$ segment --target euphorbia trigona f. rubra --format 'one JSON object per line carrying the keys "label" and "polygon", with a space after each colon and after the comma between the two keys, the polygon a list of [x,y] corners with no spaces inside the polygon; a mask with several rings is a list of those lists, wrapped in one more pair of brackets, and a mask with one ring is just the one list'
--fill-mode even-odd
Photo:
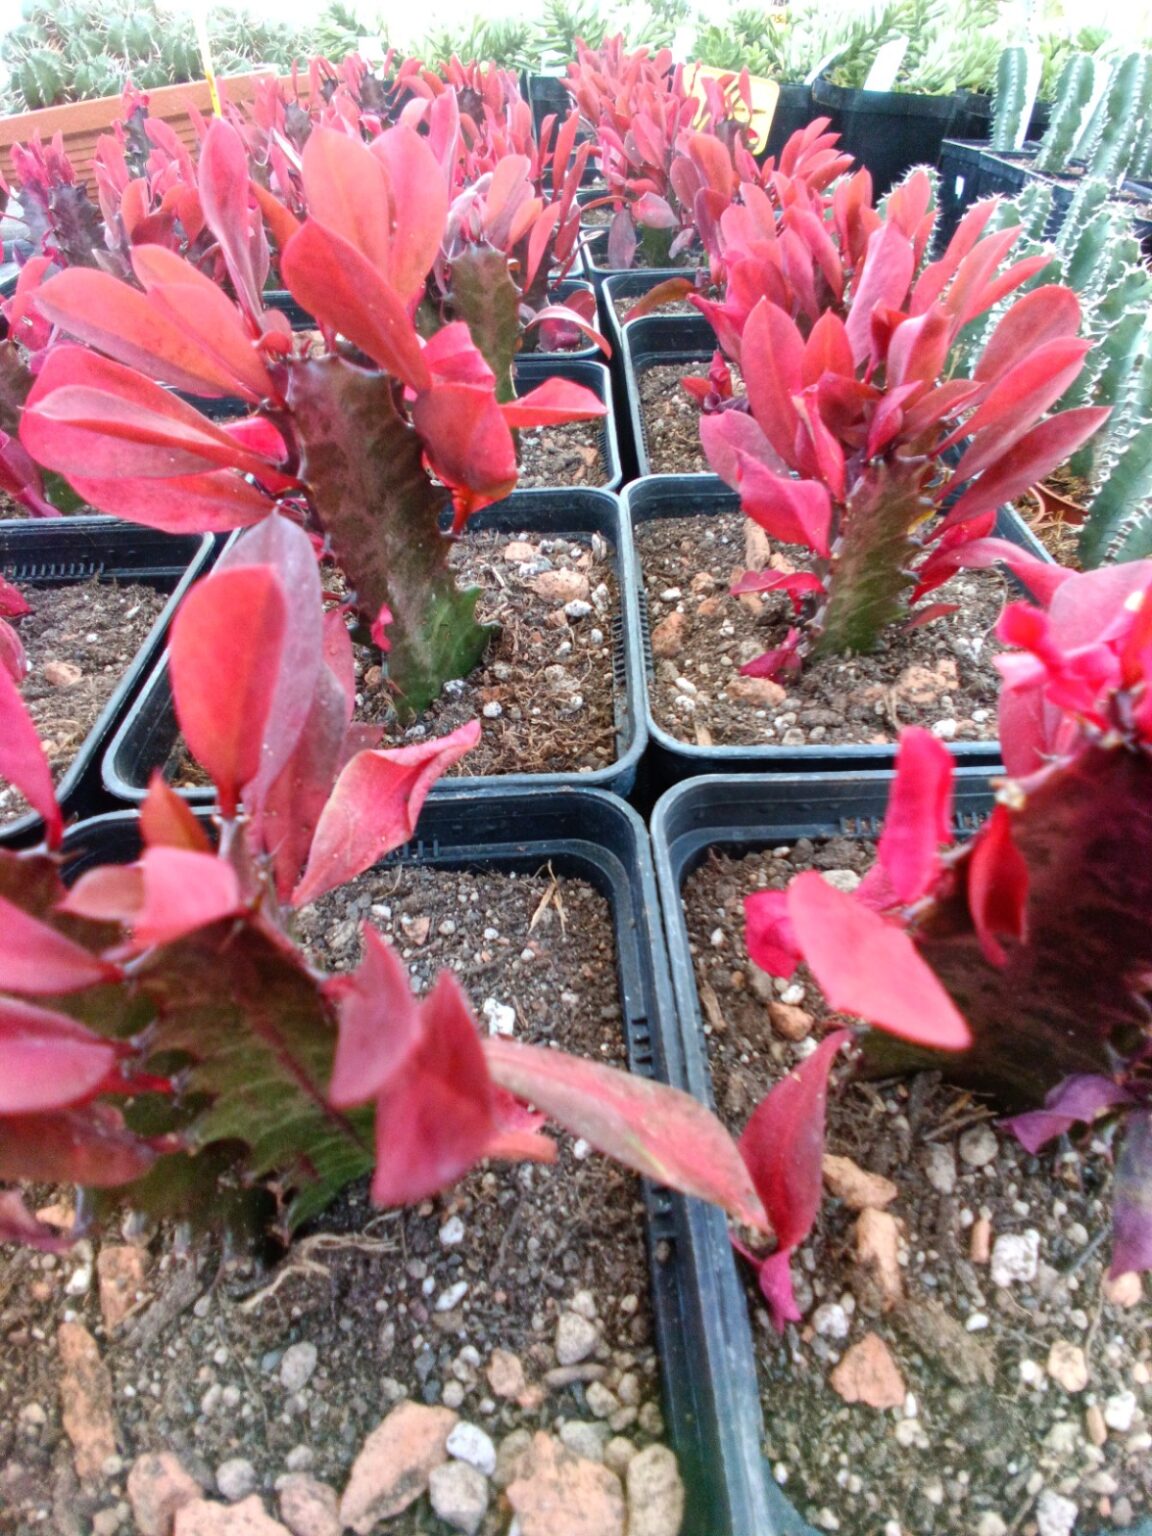
{"label": "euphorbia trigona f. rubra", "polygon": [[[409,839],[428,788],[476,740],[475,723],[439,740],[391,751],[375,749],[379,729],[355,725],[351,643],[341,609],[323,610],[314,552],[304,531],[276,513],[238,542],[213,574],[188,594],[173,624],[170,653],[176,711],[186,739],[215,782],[220,810],[214,837],[157,775],[141,812],[142,853],[136,863],[87,867],[67,892],[52,853],[0,851],[0,1181],[60,1181],[119,1191],[124,1201],[180,1218],[238,1227],[272,1215],[289,1232],[351,1179],[371,1172],[373,1198],[388,1205],[422,1199],[451,1184],[483,1157],[552,1158],[555,1144],[538,1133],[546,1115],[640,1173],[719,1203],[753,1227],[767,1220],[738,1150],[713,1116],[687,1095],[600,1065],[519,1043],[483,1039],[455,976],[444,972],[426,997],[412,997],[406,966],[369,924],[363,928],[364,958],[351,974],[321,975],[291,940],[281,916],[330,891]],[[0,769],[32,799],[40,797],[35,734],[0,668]],[[0,1239],[59,1242],[24,1210],[14,1190],[0,1190]],[[55,805],[45,808],[52,847],[61,833]]]}
{"label": "euphorbia trigona f. rubra", "polygon": [[[309,218],[281,243],[284,283],[323,331],[325,352],[298,348],[284,315],[263,309],[261,293],[268,269],[267,200],[251,199],[244,146],[234,127],[217,119],[206,134],[199,165],[199,200],[232,280],[236,303],[187,262],[160,246],[136,246],[131,255],[136,288],[100,272],[73,269],[47,281],[36,299],[42,315],[90,348],[64,344],[51,347],[23,412],[20,440],[37,461],[65,475],[82,498],[100,509],[162,529],[215,530],[253,525],[282,509],[325,540],[344,571],[366,625],[390,611],[388,672],[402,709],[417,710],[478,661],[488,635],[474,619],[476,592],[459,592],[446,563],[451,541],[439,526],[450,499],[457,533],[473,512],[510,492],[518,478],[513,429],[600,416],[605,406],[584,386],[552,379],[518,400],[501,402],[495,376],[462,323],[448,324],[425,343],[413,321],[443,234],[449,193],[429,141],[402,124],[383,133],[369,146],[334,130],[315,128],[300,160]],[[224,426],[209,419],[171,390],[242,401],[251,414]],[[296,221],[282,208],[281,227]]]}
{"label": "euphorbia trigona f. rubra", "polygon": [[[902,186],[875,222],[846,284],[842,312],[830,307],[803,330],[777,293],[761,295],[728,346],[743,370],[748,410],[724,408],[702,417],[701,438],[711,466],[740,493],[742,508],[774,538],[812,551],[811,569],[794,574],[748,574],[738,592],[785,591],[797,616],[784,644],[745,666],[747,673],[773,675],[797,667],[804,655],[869,651],[885,628],[962,567],[1000,559],[1039,582],[1044,573],[1011,546],[989,537],[999,508],[1082,445],[1108,413],[1094,408],[1046,414],[1079,372],[1089,342],[1078,339],[1079,305],[1072,291],[1052,284],[1013,301],[994,330],[970,381],[948,378],[948,356],[962,328],[1010,294],[1037,270],[1037,257],[1001,269],[1016,230],[984,234],[992,203],[970,209],[941,258],[922,266],[930,188],[926,176]],[[921,622],[944,610],[939,605],[915,615]],[[820,266],[820,252],[808,251],[813,274]],[[846,232],[839,257],[853,249]]]}
{"label": "euphorbia trigona f. rubra", "polygon": [[[1152,1268],[1152,1035],[1148,1026],[1152,968],[1152,561],[1082,574],[1059,571],[1044,608],[1017,602],[1005,608],[996,633],[1012,650],[996,659],[1003,676],[999,725],[1008,779],[999,782],[995,810],[971,840],[953,847],[953,758],[929,732],[904,731],[876,863],[852,895],[834,889],[816,872],[802,874],[784,891],[759,892],[746,899],[748,952],[766,971],[786,977],[803,958],[832,1008],[875,1026],[864,1047],[877,1065],[940,1063],[951,1078],[992,1093],[1003,1107],[1023,1110],[1007,1123],[1031,1151],[1080,1124],[1116,1121],[1112,1274]],[[788,1093],[781,1084],[753,1118],[770,1160],[789,1139]],[[754,1158],[748,1162],[776,1230],[788,1230]],[[785,1202],[802,1237],[816,1205],[789,1193]],[[809,1176],[823,1149],[820,1136],[804,1154]],[[798,1073],[827,1071],[810,1059]]]}

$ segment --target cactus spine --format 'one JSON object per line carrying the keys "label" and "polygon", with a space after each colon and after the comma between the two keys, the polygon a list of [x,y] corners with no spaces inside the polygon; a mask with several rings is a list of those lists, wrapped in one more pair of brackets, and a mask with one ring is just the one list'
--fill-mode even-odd
{"label": "cactus spine", "polygon": [[1089,54],[1077,53],[1070,57],[1062,72],[1056,89],[1050,121],[1035,162],[1036,170],[1049,173],[1061,171],[1068,162],[1075,142],[1081,130],[1085,114],[1093,98],[1096,75],[1095,61]]}
{"label": "cactus spine", "polygon": [[1012,151],[1022,144],[1027,125],[1024,119],[1028,88],[1027,52],[1022,46],[1005,48],[1001,55],[997,75],[991,148],[995,151]]}

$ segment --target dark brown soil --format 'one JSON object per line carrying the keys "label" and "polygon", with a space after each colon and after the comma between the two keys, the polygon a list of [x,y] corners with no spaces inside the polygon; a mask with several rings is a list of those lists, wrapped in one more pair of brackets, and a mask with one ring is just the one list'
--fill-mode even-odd
{"label": "dark brown soil", "polygon": [[[60,1260],[9,1248],[0,1259],[0,1380],[9,1409],[0,1421],[0,1530],[20,1536],[49,1529],[88,1532],[93,1510],[114,1508],[124,1497],[124,1470],[143,1451],[170,1449],[211,1489],[219,1465],[236,1456],[250,1461],[266,1499],[284,1471],[305,1467],[340,1489],[365,1436],[402,1397],[454,1407],[498,1443],[513,1430],[555,1429],[574,1420],[641,1445],[662,1434],[638,1183],[561,1134],[555,1166],[492,1164],[470,1175],[453,1192],[410,1211],[375,1211],[356,1185],[302,1236],[278,1269],[265,1273],[215,1252],[185,1253],[173,1233],[126,1229],[147,1251],[149,1265],[137,1311],[111,1336],[102,1325],[86,1248]],[[515,1035],[620,1064],[625,1058],[609,910],[605,899],[583,882],[551,876],[402,868],[371,871],[300,918],[301,936],[320,964],[341,970],[357,963],[360,922],[370,921],[399,945],[421,989],[444,964],[456,968],[481,1020],[498,1008],[512,1011]],[[93,1497],[68,1480],[69,1451],[61,1429],[54,1333],[68,1315],[88,1324],[111,1371],[124,1468],[113,1467]],[[573,1307],[596,1317],[601,1339],[585,1362],[556,1376],[555,1335],[559,1313]],[[496,1348],[517,1356],[526,1380],[518,1395],[499,1397],[485,1376]],[[315,1346],[317,1365],[306,1385],[292,1391],[279,1377],[284,1350],[297,1342]],[[448,1532],[423,1499],[386,1527],[397,1536]],[[481,1536],[505,1532],[509,1513],[495,1490]],[[617,1406],[598,1419],[588,1399],[606,1389]]]}
{"label": "dark brown soil", "polygon": [[[41,737],[56,782],[66,771],[166,602],[166,596],[149,586],[94,581],[55,587],[28,586],[24,594],[34,611],[14,622],[28,658],[29,672],[20,689]],[[15,788],[0,778],[0,824],[7,824],[28,812],[28,804]]]}
{"label": "dark brown soil", "polygon": [[707,378],[709,363],[707,359],[698,362],[662,364],[645,367],[638,378],[643,435],[652,474],[708,472],[710,468],[701,447],[699,430],[700,406],[682,387],[681,380],[686,377]]}
{"label": "dark brown soil", "polygon": [[[989,1106],[927,1074],[896,1082],[843,1084],[830,1095],[828,1150],[895,1182],[903,1298],[885,1312],[875,1278],[855,1257],[855,1213],[826,1193],[815,1231],[792,1263],[803,1323],[774,1333],[750,1271],[746,1271],[766,1425],[765,1452],[786,1492],[816,1528],[862,1536],[1043,1536],[1075,1530],[1126,1529],[1152,1506],[1152,1332],[1146,1305],[1126,1309],[1105,1296],[1110,1175],[1104,1144],[1033,1158],[996,1126]],[[685,884],[684,899],[719,1113],[736,1132],[773,1082],[813,1048],[828,1011],[804,967],[790,984],[770,979],[749,962],[743,938],[743,895],[759,887],[781,888],[798,869],[816,866],[846,886],[872,862],[868,843],[843,838],[735,857],[713,852]],[[828,1381],[841,1354],[868,1333],[878,1334],[890,1350],[908,1391],[903,1407],[886,1412],[841,1400]],[[1039,1258],[1034,1279],[1000,1288],[974,1245],[975,1237],[1038,1233]],[[797,1004],[816,1020],[813,1036],[796,1043],[773,1031],[767,1001]],[[1061,1384],[1050,1353],[1057,1343],[1083,1350],[1088,1383],[1076,1391]],[[979,1164],[971,1136],[988,1142]]]}
{"label": "dark brown soil", "polygon": [[[945,740],[977,740],[993,738],[1000,681],[991,659],[999,647],[990,633],[1009,593],[999,572],[962,573],[934,594],[934,600],[960,602],[960,612],[915,629],[892,628],[872,655],[813,659],[786,685],[738,677],[740,667],[784,640],[792,616],[788,599],[777,595],[731,597],[728,586],[751,563],[746,539],[762,535],[741,513],[643,522],[636,531],[656,660],[651,689],[654,716],[673,736],[700,744],[785,745],[893,742],[903,725],[924,724]],[[806,552],[781,546],[770,555],[770,563],[802,568]]]}
{"label": "dark brown soil", "polygon": [[565,487],[599,487],[607,484],[609,477],[601,446],[601,425],[599,419],[521,430],[520,435],[520,469],[517,484],[519,489]]}
{"label": "dark brown soil", "polygon": [[[478,717],[483,731],[478,746],[450,771],[450,776],[555,772],[588,772],[608,766],[618,757],[613,663],[615,630],[619,620],[618,588],[605,541],[597,534],[589,540],[471,532],[454,547],[453,562],[462,586],[480,586],[479,620],[500,626],[482,665],[466,679],[452,684],[421,718],[405,729],[397,723],[377,654],[368,647],[356,646],[357,720],[386,723],[385,745],[400,745],[447,733]],[[209,781],[187,755],[182,740],[176,743],[166,771],[179,786],[202,785]],[[543,596],[536,584],[556,571],[573,596]]]}

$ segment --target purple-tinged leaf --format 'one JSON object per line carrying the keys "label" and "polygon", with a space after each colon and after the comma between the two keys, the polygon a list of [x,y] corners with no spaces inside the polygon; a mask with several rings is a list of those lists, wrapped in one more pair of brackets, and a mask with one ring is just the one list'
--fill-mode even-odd
{"label": "purple-tinged leaf", "polygon": [[1012,1132],[1028,1152],[1035,1155],[1052,1140],[1067,1133],[1075,1123],[1089,1125],[1102,1113],[1134,1101],[1130,1091],[1109,1077],[1095,1074],[1074,1074],[1059,1084],[1046,1095],[1043,1109],[1023,1113],[1000,1121],[1001,1125]]}
{"label": "purple-tinged leaf", "polygon": [[109,1105],[97,1103],[68,1109],[4,1116],[0,1144],[0,1179],[39,1181],[96,1188],[111,1188],[133,1182],[155,1162],[156,1153],[126,1127],[120,1113]]}
{"label": "purple-tinged leaf", "polygon": [[638,243],[634,222],[628,208],[622,207],[615,214],[609,227],[606,252],[609,266],[624,269],[631,269]]}
{"label": "purple-tinged leaf", "polygon": [[238,913],[243,908],[237,877],[230,865],[214,855],[175,847],[153,846],[145,849],[139,862],[142,879],[142,900],[129,919],[135,949],[170,943],[198,929]]}

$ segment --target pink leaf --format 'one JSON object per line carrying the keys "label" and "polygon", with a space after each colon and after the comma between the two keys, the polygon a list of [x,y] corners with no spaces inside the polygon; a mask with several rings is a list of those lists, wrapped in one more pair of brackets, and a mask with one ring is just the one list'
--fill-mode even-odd
{"label": "pink leaf", "polygon": [[1007,957],[999,939],[1005,935],[1023,943],[1027,933],[1027,901],[1029,882],[1027,865],[1012,836],[1011,814],[1004,804],[996,804],[991,817],[974,840],[968,863],[968,903],[983,954],[992,965],[1004,966]]}
{"label": "pink leaf", "polygon": [[142,879],[142,900],[131,921],[133,944],[138,949],[172,942],[194,931],[240,911],[242,904],[236,874],[230,865],[214,855],[175,847],[153,846],[145,849],[139,862]]}
{"label": "pink leaf", "polygon": [[791,479],[775,474],[760,462],[739,451],[737,457],[742,510],[773,537],[786,543],[805,546],[824,559],[830,555],[832,504],[828,489],[819,481]]}
{"label": "pink leaf", "polygon": [[1075,1074],[1065,1079],[1046,1095],[1043,1109],[1023,1113],[1003,1120],[1000,1124],[1013,1133],[1029,1153],[1035,1155],[1050,1141],[1065,1133],[1079,1121],[1089,1126],[1101,1113],[1134,1101],[1129,1090],[1107,1077],[1095,1074]]}
{"label": "pink leaf", "polygon": [[627,269],[632,266],[637,246],[635,227],[629,209],[621,207],[615,215],[609,227],[606,252],[609,267]]}
{"label": "pink leaf", "polygon": [[206,831],[187,802],[165,780],[160,769],[154,769],[150,780],[147,794],[140,808],[140,828],[142,840],[146,846],[162,846],[180,848],[195,852],[210,853],[211,847]]}
{"label": "pink leaf", "polygon": [[739,1220],[764,1229],[765,1215],[731,1138],[712,1114],[688,1094],[594,1061],[494,1036],[483,1043],[493,1078],[518,1098],[536,1105],[571,1133],[586,1139],[598,1150],[655,1182],[720,1205]]}
{"label": "pink leaf", "polygon": [[394,217],[389,261],[392,286],[407,300],[421,288],[440,248],[449,204],[448,187],[427,139],[408,127],[399,124],[376,138],[370,151],[386,165],[391,185]]}
{"label": "pink leaf", "polygon": [[[317,125],[309,135],[302,152],[302,176],[310,219],[352,247],[386,284],[391,280],[390,253],[393,203],[389,175],[382,156],[372,153],[361,141],[335,129]],[[442,187],[444,182],[433,162],[430,167],[434,183]]]}
{"label": "pink leaf", "polygon": [[25,616],[33,611],[31,607],[16,587],[0,575],[0,618],[13,618]]}
{"label": "pink leaf", "polygon": [[387,751],[361,751],[345,766],[321,815],[313,841],[307,867],[291,898],[297,908],[367,869],[387,852],[404,844],[413,834],[420,809],[434,781],[476,744],[480,733],[479,722],[472,720],[449,735],[426,743]]}
{"label": "pink leaf", "polygon": [[902,309],[914,271],[915,261],[913,244],[894,224],[885,223],[870,236],[863,272],[854,282],[846,327],[855,363],[859,366],[869,358],[873,347],[872,318],[876,309]]}
{"label": "pink leaf", "polygon": [[102,1040],[70,1017],[23,1001],[0,998],[0,1116],[33,1113],[74,1104],[96,1093],[115,1066],[117,1052],[113,1044]]}
{"label": "pink leaf", "polygon": [[361,926],[365,958],[350,975],[333,977],[325,986],[325,994],[335,1003],[339,1018],[339,1036],[327,1097],[336,1108],[349,1108],[374,1098],[403,1066],[418,1043],[420,1030],[418,1005],[412,994],[409,971],[394,950],[369,923]]}
{"label": "pink leaf", "polygon": [[211,123],[200,150],[198,189],[205,219],[219,243],[238,298],[249,316],[255,321],[263,312],[260,296],[263,282],[253,257],[251,218],[249,211],[249,190],[248,158],[240,132],[230,123],[216,117]]}
{"label": "pink leaf", "polygon": [[0,666],[0,776],[18,788],[45,822],[49,846],[54,848],[59,845],[63,830],[61,813],[56,798],[51,771],[33,723],[18,689],[6,669]]}
{"label": "pink leaf", "polygon": [[788,899],[786,890],[765,890],[750,894],[744,899],[746,945],[751,959],[770,975],[785,978],[791,977],[802,957],[792,921],[788,914]]}
{"label": "pink leaf", "polygon": [[894,777],[877,854],[897,899],[904,904],[914,902],[931,889],[939,869],[939,846],[951,842],[953,759],[945,746],[927,730],[913,726],[901,732]]}
{"label": "pink leaf", "polygon": [[115,477],[95,479],[71,472],[68,482],[82,499],[96,509],[145,526],[169,532],[224,532],[258,523],[272,512],[276,504],[238,470],[224,469],[193,475],[158,478]]}
{"label": "pink leaf", "polygon": [[283,586],[271,567],[254,566],[218,572],[188,591],[172,624],[169,659],[176,713],[190,750],[215,781],[223,815],[234,816],[241,791],[260,771],[264,736],[279,679],[288,615]]}
{"label": "pink leaf", "polygon": [[804,957],[833,1010],[848,1012],[903,1038],[940,1050],[962,1050],[972,1042],[968,1026],[908,935],[854,899],[829,885],[816,871],[797,875],[788,890],[788,912]]}
{"label": "pink leaf", "polygon": [[1079,329],[1081,314],[1079,301],[1071,289],[1058,285],[1045,285],[1017,299],[996,327],[974,370],[974,378],[983,383],[997,380],[1026,352],[1058,337],[1075,336]]}
{"label": "pink leaf", "polygon": [[790,467],[797,468],[795,442],[799,418],[793,398],[802,387],[805,346],[799,330],[789,316],[766,299],[761,299],[749,316],[745,325],[741,353],[745,384],[752,413],[776,453]]}
{"label": "pink leaf", "polygon": [[46,996],[79,991],[116,978],[120,973],[118,967],[102,959],[0,896],[0,971],[5,989],[21,994]]}
{"label": "pink leaf", "polygon": [[506,495],[514,488],[518,474],[514,441],[504,413],[509,408],[498,405],[491,387],[439,383],[417,397],[412,408],[412,422],[422,439],[433,471],[450,487],[475,493],[468,500],[468,511]]}
{"label": "pink leaf", "polygon": [[577,421],[604,417],[607,413],[607,406],[591,389],[572,381],[557,377],[546,380],[524,395],[499,407],[509,428],[520,429],[561,424]]}

